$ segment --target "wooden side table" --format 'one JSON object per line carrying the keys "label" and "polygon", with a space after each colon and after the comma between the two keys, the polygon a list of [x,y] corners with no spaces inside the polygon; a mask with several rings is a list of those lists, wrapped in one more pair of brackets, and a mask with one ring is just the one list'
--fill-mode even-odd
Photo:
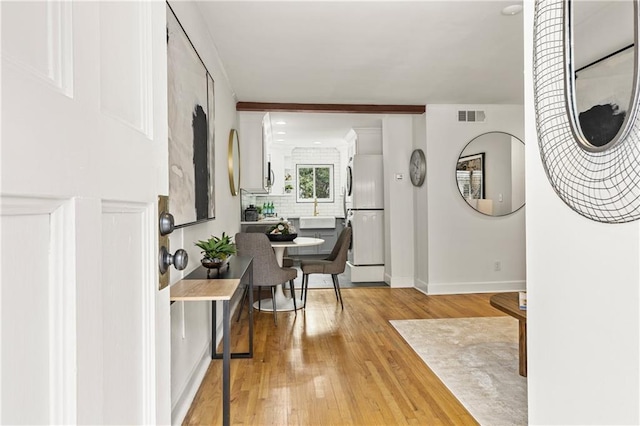
{"label": "wooden side table", "polygon": [[526,310],[521,310],[519,307],[519,292],[510,292],[508,293],[500,293],[495,295],[490,298],[490,304],[497,309],[519,320],[519,374],[525,377],[527,376],[527,338],[526,325],[527,315]]}
{"label": "wooden side table", "polygon": [[[230,358],[253,358],[253,310],[249,310],[249,351],[242,353],[230,353],[230,301],[242,282],[249,286],[250,305],[253,303],[253,258],[245,256],[233,256],[229,261],[228,266],[224,267],[219,270],[209,271],[201,266],[181,280],[171,286],[170,291],[170,301],[212,301],[212,330],[211,353],[212,359],[223,359],[223,422],[225,426],[230,424]],[[223,354],[218,354],[216,347],[216,301],[222,301],[223,307]]]}

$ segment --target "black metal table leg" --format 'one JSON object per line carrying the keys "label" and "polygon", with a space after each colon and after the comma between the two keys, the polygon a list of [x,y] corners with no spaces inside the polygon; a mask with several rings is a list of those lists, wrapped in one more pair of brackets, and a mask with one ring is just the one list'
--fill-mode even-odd
{"label": "black metal table leg", "polygon": [[230,361],[231,357],[230,348],[230,304],[229,300],[224,300],[223,303],[223,425],[227,426],[230,425]]}

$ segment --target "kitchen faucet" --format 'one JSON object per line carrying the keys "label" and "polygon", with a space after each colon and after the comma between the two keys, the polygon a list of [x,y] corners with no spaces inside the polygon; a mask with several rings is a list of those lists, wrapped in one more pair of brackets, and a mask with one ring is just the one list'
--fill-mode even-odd
{"label": "kitchen faucet", "polygon": [[315,197],[314,200],[314,209],[313,216],[318,216],[319,212],[318,211],[318,204],[317,197]]}

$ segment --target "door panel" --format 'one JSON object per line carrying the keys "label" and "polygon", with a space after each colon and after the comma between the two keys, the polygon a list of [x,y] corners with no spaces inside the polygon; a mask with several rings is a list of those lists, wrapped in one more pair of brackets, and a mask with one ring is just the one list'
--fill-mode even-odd
{"label": "door panel", "polygon": [[[103,334],[103,344],[104,421],[108,424],[139,424],[144,422],[143,409],[144,381],[152,372],[148,360],[153,358],[150,348],[150,342],[144,338],[145,332],[144,324],[148,322],[149,309],[147,299],[155,293],[145,285],[144,268],[139,267],[149,262],[148,253],[154,250],[147,245],[148,236],[144,226],[146,209],[144,205],[118,204],[107,203],[103,206],[102,227],[102,297],[104,313]],[[129,398],[121,398],[120,394],[125,390],[129,393]]]}
{"label": "door panel", "polygon": [[[101,106],[103,111],[148,136],[152,138],[152,111],[149,97],[152,93],[151,56],[144,48],[149,45],[150,32],[148,25],[150,6],[147,2],[137,2],[130,4],[119,2],[100,2],[100,57],[101,69],[100,80]],[[126,28],[137,28],[137,31],[120,31],[122,25]]]}
{"label": "door panel", "polygon": [[0,371],[2,382],[0,405],[0,424],[62,424],[71,423],[75,420],[74,403],[76,390],[75,381],[75,347],[73,339],[73,331],[75,316],[75,290],[71,274],[72,264],[66,256],[71,248],[71,203],[61,200],[3,197],[0,213],[0,224],[2,231],[1,258],[2,256],[0,311],[1,334]]}
{"label": "door panel", "polygon": [[73,75],[73,61],[71,41],[72,21],[71,2],[55,2],[34,2],[18,7],[14,5],[2,5],[2,34],[12,34],[14,37],[2,37],[2,50],[3,60],[10,63],[12,67],[19,68],[31,78],[35,78],[47,83],[64,94],[71,95]]}
{"label": "door panel", "polygon": [[[49,415],[50,399],[50,377],[52,373],[49,358],[35,355],[49,352],[50,331],[49,333],[50,301],[48,275],[48,255],[50,229],[48,214],[35,215],[3,216],[0,220],[2,228],[2,247],[3,259],[1,276],[3,284],[2,291],[1,317],[2,347],[0,372],[2,377],[2,424],[51,424],[51,419]],[[32,268],[35,259],[45,264],[45,268]],[[9,383],[22,383],[21,387],[15,388]],[[21,410],[26,406],[31,408],[27,411]]]}

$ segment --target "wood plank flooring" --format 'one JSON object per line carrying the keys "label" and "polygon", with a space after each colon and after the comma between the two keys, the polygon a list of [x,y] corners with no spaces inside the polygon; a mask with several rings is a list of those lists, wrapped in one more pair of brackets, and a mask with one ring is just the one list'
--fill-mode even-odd
{"label": "wood plank flooring", "polygon": [[[255,336],[254,359],[231,359],[231,424],[242,425],[476,425],[474,419],[416,354],[388,322],[393,319],[458,318],[505,315],[489,305],[490,294],[427,296],[414,289],[360,288],[342,290],[345,308],[341,310],[333,290],[310,289],[306,311],[278,313],[278,327],[273,324],[272,314],[255,311]],[[211,362],[205,378],[184,421],[186,425],[221,424],[221,360]],[[238,324],[233,317],[232,343],[234,351],[246,351],[247,311]]]}

